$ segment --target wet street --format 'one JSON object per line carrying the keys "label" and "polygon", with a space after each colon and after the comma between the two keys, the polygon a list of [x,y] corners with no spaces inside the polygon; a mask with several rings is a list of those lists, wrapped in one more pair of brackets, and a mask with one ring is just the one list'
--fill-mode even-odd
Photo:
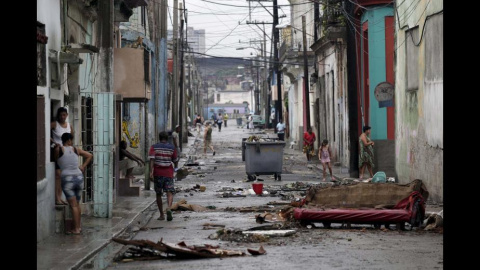
{"label": "wet street", "polygon": [[[216,156],[209,150],[203,156],[203,132],[194,139],[190,136],[184,161],[190,156],[199,166],[183,166],[189,169],[189,175],[175,183],[177,191],[174,198],[174,203],[184,198],[187,203],[207,207],[207,211],[174,211],[172,222],[156,220],[159,214],[155,203],[146,209],[119,238],[130,240],[148,240],[156,242],[161,239],[168,243],[178,243],[183,241],[188,245],[217,245],[223,249],[243,251],[247,255],[236,257],[193,259],[184,259],[162,258],[156,260],[134,261],[124,254],[129,247],[112,241],[90,261],[81,266],[80,269],[263,269],[294,269],[300,265],[307,269],[443,269],[443,234],[414,228],[410,232],[408,225],[406,231],[379,229],[367,224],[352,224],[351,229],[341,224],[332,224],[331,230],[321,226],[302,226],[298,223],[291,223],[288,228],[296,230],[293,235],[264,238],[251,238],[241,234],[237,234],[223,240],[214,236],[219,227],[204,226],[205,223],[220,225],[232,231],[240,231],[261,225],[255,222],[255,215],[264,213],[266,208],[276,213],[282,206],[267,205],[272,201],[287,203],[305,195],[303,190],[265,194],[261,196],[249,194],[243,197],[222,197],[229,192],[236,193],[241,189],[245,192],[252,187],[252,182],[246,182],[247,177],[241,151],[241,139],[254,135],[264,137],[277,137],[270,130],[267,134],[257,129],[253,132],[236,126],[231,119],[228,127],[223,127],[220,133],[216,128],[212,134]],[[306,184],[319,184],[322,174],[318,160],[309,165],[300,150],[290,149],[287,145],[284,149],[282,181],[274,181],[273,175],[260,175],[266,191],[279,190],[283,187],[299,182]],[[258,249],[262,244],[266,251],[266,255],[252,256],[247,252],[247,248]],[[204,192],[192,188],[198,184],[207,188]],[[246,207],[261,207],[260,211],[248,211]]]}

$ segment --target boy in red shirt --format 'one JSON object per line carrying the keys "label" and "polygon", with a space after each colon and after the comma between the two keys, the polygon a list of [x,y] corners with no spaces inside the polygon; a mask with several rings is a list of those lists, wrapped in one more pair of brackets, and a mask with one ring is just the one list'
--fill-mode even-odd
{"label": "boy in red shirt", "polygon": [[[165,218],[163,211],[162,198],[162,191],[167,192],[167,220],[170,221],[173,219],[171,210],[170,209],[172,205],[174,192],[175,192],[173,179],[174,169],[178,167],[178,160],[177,152],[174,146],[168,142],[168,133],[164,131],[159,133],[159,138],[160,142],[151,146],[149,151],[150,167],[150,178],[154,178],[154,187],[156,194],[157,205],[160,212],[160,216],[157,220],[164,220]],[[174,168],[172,165],[173,162]]]}

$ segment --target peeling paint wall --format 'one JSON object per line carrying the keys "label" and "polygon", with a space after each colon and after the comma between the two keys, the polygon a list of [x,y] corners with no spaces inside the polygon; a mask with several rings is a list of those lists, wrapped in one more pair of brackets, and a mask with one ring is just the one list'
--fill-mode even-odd
{"label": "peeling paint wall", "polygon": [[[397,34],[396,35],[396,74],[395,83],[396,121],[395,134],[396,138],[395,153],[396,170],[400,183],[407,183],[415,179],[422,179],[430,193],[429,199],[435,202],[443,202],[443,12],[443,1],[407,0],[399,6],[395,21]],[[418,45],[418,58],[415,63],[418,68],[419,84],[417,90],[407,91],[407,79],[408,67],[412,64],[407,62],[406,47]],[[411,16],[403,15],[408,13],[406,8],[417,2],[415,11],[411,12]],[[418,35],[412,37],[408,29],[418,27]]]}
{"label": "peeling paint wall", "polygon": [[[55,230],[55,206],[54,204],[55,192],[54,162],[50,162],[50,123],[51,115],[50,110],[51,104],[52,92],[60,92],[50,88],[50,69],[56,67],[48,59],[48,50],[53,49],[59,51],[61,50],[61,36],[60,13],[60,1],[56,0],[37,0],[37,21],[45,25],[45,35],[49,38],[45,49],[46,57],[46,87],[37,87],[37,95],[43,95],[45,98],[45,157],[46,164],[45,169],[46,174],[44,179],[37,182],[37,209],[36,213],[37,221],[37,243],[54,234]],[[63,105],[63,94],[60,101]]]}
{"label": "peeling paint wall", "polygon": [[349,145],[348,108],[346,67],[346,46],[342,46],[340,43],[326,48],[321,52],[317,52],[317,62],[319,63],[318,74],[320,87],[318,92],[319,102],[320,135],[319,133],[320,141],[327,139],[331,148],[333,157],[333,162],[340,162],[342,167],[349,167],[349,160],[350,156]]}

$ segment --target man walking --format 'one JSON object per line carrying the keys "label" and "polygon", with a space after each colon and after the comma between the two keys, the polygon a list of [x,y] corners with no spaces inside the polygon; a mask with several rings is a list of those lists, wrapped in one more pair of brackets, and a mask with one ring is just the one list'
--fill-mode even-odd
{"label": "man walking", "polygon": [[[173,218],[171,209],[173,201],[173,196],[175,191],[173,179],[174,169],[178,167],[178,159],[177,152],[174,146],[168,142],[168,133],[164,131],[159,133],[159,138],[160,142],[151,146],[149,151],[150,167],[150,178],[154,178],[154,187],[156,194],[157,205],[160,212],[160,217],[156,220],[165,220],[162,201],[162,193],[164,190],[167,194],[167,221],[171,221]],[[174,167],[171,165],[173,161]]]}
{"label": "man walking", "polygon": [[284,123],[283,123],[281,118],[280,117],[279,122],[276,127],[277,129],[277,133],[279,140],[284,141],[284,132],[286,127]]}

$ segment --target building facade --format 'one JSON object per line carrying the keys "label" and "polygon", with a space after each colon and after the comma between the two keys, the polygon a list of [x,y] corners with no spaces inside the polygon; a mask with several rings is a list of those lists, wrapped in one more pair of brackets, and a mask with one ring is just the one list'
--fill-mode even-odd
{"label": "building facade", "polygon": [[430,194],[429,199],[439,203],[443,202],[443,127],[443,26],[443,1],[413,1],[407,0],[397,4],[397,10],[395,22],[396,38],[395,45],[396,49],[395,78],[395,107],[396,111],[395,134],[395,166],[399,181],[404,184],[418,178],[424,181]]}

